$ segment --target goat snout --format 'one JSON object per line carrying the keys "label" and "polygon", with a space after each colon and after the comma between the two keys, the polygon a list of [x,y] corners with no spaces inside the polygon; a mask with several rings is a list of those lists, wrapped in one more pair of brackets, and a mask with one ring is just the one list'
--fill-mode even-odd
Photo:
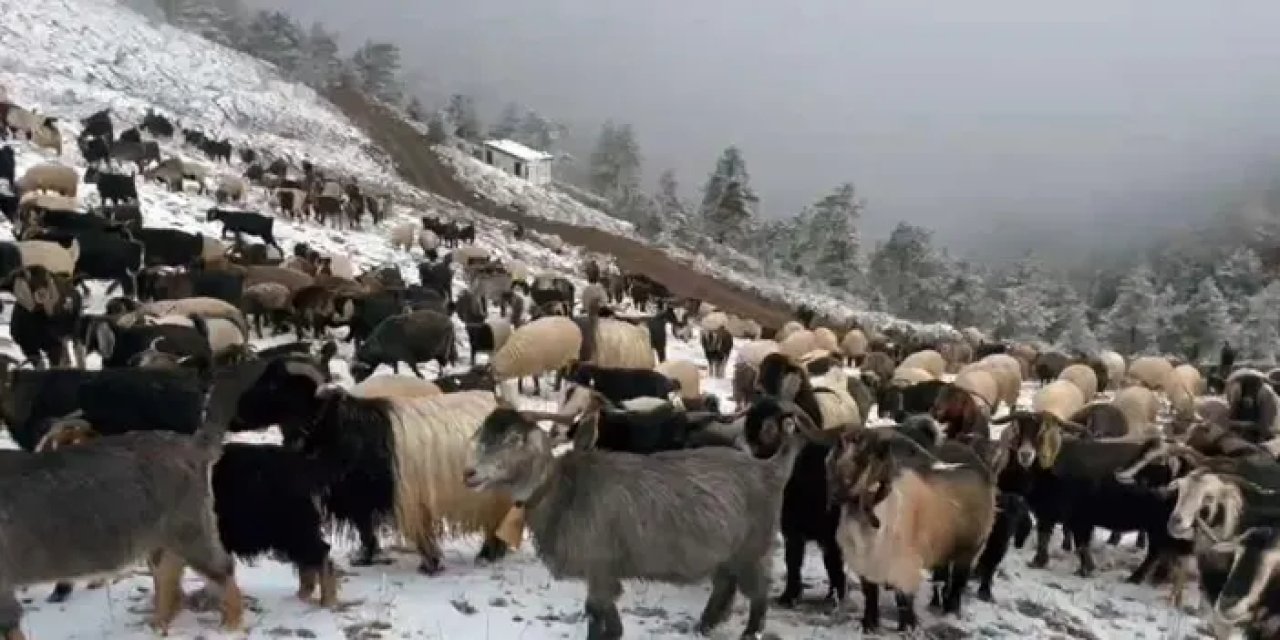
{"label": "goat snout", "polygon": [[1170,535],[1175,538],[1182,539],[1192,539],[1192,529],[1191,522],[1180,514],[1176,512],[1170,515],[1167,528]]}
{"label": "goat snout", "polygon": [[1249,608],[1244,598],[1239,595],[1230,595],[1224,592],[1220,595],[1215,607],[1216,614],[1224,621],[1233,624],[1237,624],[1249,616]]}
{"label": "goat snout", "polygon": [[1017,451],[1017,460],[1020,466],[1028,469],[1034,461],[1036,456],[1035,450],[1030,445],[1022,445]]}
{"label": "goat snout", "polygon": [[467,467],[463,473],[463,479],[464,485],[471,489],[475,489],[482,483],[482,479],[477,471],[474,467]]}

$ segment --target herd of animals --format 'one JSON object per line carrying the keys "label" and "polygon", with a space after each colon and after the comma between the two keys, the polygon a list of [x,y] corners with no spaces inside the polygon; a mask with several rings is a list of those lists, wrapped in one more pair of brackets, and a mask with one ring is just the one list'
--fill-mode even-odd
{"label": "herd of animals", "polygon": [[[256,151],[240,150],[245,175],[217,178],[219,206],[208,213],[235,241],[146,226],[126,160],[146,179],[209,181],[208,172],[164,173],[156,139],[172,137],[177,128],[153,112],[117,139],[109,112],[82,120],[77,141],[103,205],[86,211],[77,197],[81,172],[56,162],[37,165],[15,179],[13,146],[0,147],[0,202],[19,240],[0,244],[1,289],[13,297],[10,333],[25,359],[0,357],[0,417],[19,449],[0,452],[0,633],[22,639],[16,587],[55,581],[51,600],[70,598],[74,578],[112,573],[145,558],[154,580],[154,627],[166,630],[182,607],[180,576],[188,565],[214,586],[228,628],[243,623],[234,559],[274,554],[297,566],[299,597],[335,607],[339,585],[325,525],[348,524],[360,538],[353,567],[386,562],[379,533],[389,528],[419,552],[423,574],[440,573],[446,536],[482,535],[478,561],[498,562],[528,534],[553,577],[585,581],[588,638],[622,637],[617,601],[625,579],[713,585],[697,628],[704,633],[724,622],[739,591],[750,603],[743,637],[762,637],[769,600],[771,551],[780,532],[786,569],[778,606],[793,607],[803,594],[801,570],[808,542],[820,548],[832,602],[843,601],[855,576],[863,594],[862,630],[880,628],[879,590],[893,590],[900,630],[918,625],[915,598],[928,570],[937,587],[931,605],[958,616],[973,573],[979,598],[992,601],[999,563],[1036,532],[1032,567],[1045,567],[1057,524],[1084,577],[1093,572],[1092,531],[1137,532],[1146,555],[1129,581],[1170,581],[1175,602],[1194,569],[1218,639],[1239,628],[1253,639],[1280,635],[1280,466],[1280,373],[1226,362],[1207,370],[1161,357],[1063,353],[1027,343],[998,343],[969,328],[942,342],[821,317],[804,307],[783,327],[764,327],[696,300],[679,300],[651,279],[584,262],[585,287],[493,258],[475,243],[475,226],[430,218],[388,230],[395,248],[423,250],[418,284],[407,284],[393,267],[355,274],[349,259],[296,244],[286,256],[272,234],[274,216],[221,207],[263,188],[282,217],[355,225],[388,212],[389,203],[308,165],[293,175],[288,162],[261,169]],[[61,133],[54,121],[0,102],[0,132],[61,154]],[[553,372],[560,405],[553,411],[521,411],[512,392]],[[232,146],[187,129],[180,143],[230,167]],[[706,375],[694,361],[667,359],[667,341],[696,338],[706,354]],[[99,314],[86,311],[87,279],[122,289]],[[279,428],[282,444],[224,442],[225,433]],[[332,365],[343,326],[353,387],[337,384]],[[731,382],[733,411],[699,388],[706,376]],[[293,332],[298,340],[259,351],[248,342],[267,333]],[[1024,383],[1040,383],[1028,406],[1017,404]],[[464,343],[470,365],[448,375]],[[89,353],[101,355],[101,369],[84,368]],[[439,367],[430,380],[418,366],[433,360]]]}

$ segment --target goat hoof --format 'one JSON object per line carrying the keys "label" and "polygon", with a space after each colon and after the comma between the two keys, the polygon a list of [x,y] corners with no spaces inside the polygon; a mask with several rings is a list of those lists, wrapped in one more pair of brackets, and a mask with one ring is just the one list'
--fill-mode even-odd
{"label": "goat hoof", "polygon": [[1033,568],[1045,568],[1048,563],[1048,559],[1047,555],[1043,556],[1037,554],[1028,565]]}
{"label": "goat hoof", "polygon": [[440,558],[424,558],[420,564],[418,570],[421,573],[427,575],[438,575],[443,569],[443,564]]}
{"label": "goat hoof", "polygon": [[1093,573],[1093,569],[1086,567],[1080,567],[1075,573],[1076,577],[1086,578],[1090,578]]}
{"label": "goat hoof", "polygon": [[994,599],[992,591],[988,588],[980,588],[977,593],[977,597],[984,602],[993,603]]}
{"label": "goat hoof", "polygon": [[862,631],[865,634],[869,634],[876,633],[879,629],[879,619],[869,619],[864,617],[861,623]]}
{"label": "goat hoof", "polygon": [[784,593],[775,600],[777,605],[783,608],[789,609],[794,608],[797,603],[799,598],[799,594]]}

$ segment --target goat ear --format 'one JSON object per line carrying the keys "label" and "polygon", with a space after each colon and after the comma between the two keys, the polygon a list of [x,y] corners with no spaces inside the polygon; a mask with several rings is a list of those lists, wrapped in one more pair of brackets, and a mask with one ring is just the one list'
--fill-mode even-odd
{"label": "goat ear", "polygon": [[581,452],[594,449],[598,438],[598,429],[599,411],[586,413],[578,423],[573,440],[573,450]]}
{"label": "goat ear", "polygon": [[801,373],[792,372],[783,375],[779,382],[778,395],[782,400],[793,402],[802,385],[803,379]]}
{"label": "goat ear", "polygon": [[19,276],[14,279],[13,284],[13,292],[18,305],[27,311],[33,311],[35,307],[35,300],[27,278],[23,276]]}
{"label": "goat ear", "polygon": [[96,324],[94,332],[97,343],[98,349],[104,359],[109,358],[113,352],[115,344],[115,334],[112,328],[108,322],[103,321]]}
{"label": "goat ear", "polygon": [[1061,449],[1062,443],[1062,430],[1055,425],[1041,431],[1040,445],[1037,457],[1042,468],[1048,469],[1052,468]]}

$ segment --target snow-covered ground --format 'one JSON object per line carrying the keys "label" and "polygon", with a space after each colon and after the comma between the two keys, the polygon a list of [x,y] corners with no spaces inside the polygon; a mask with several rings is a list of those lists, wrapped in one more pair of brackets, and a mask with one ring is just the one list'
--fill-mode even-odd
{"label": "snow-covered ground", "polygon": [[[72,121],[110,104],[131,125],[149,105],[178,117],[184,124],[323,163],[338,162],[365,180],[392,183],[401,203],[396,216],[443,210],[449,206],[395,180],[358,130],[306,89],[282,81],[267,66],[184,33],[155,25],[104,0],[0,0],[0,81],[11,99]],[[418,575],[413,555],[401,554],[395,564],[344,571],[339,609],[329,612],[295,599],[296,580],[289,566],[266,560],[238,569],[241,587],[252,600],[245,629],[249,638],[438,638],[451,640],[580,638],[586,635],[581,620],[583,585],[553,581],[527,546],[497,565],[479,568],[471,562],[479,541],[463,538],[446,546],[446,570],[435,578]],[[1050,571],[1026,568],[1028,552],[1016,551],[1006,560],[995,606],[969,599],[963,621],[923,617],[930,637],[1051,638],[1200,638],[1200,619],[1166,605],[1164,591],[1122,584],[1121,578],[1140,559],[1128,543],[1118,548],[1098,546],[1099,575],[1087,582],[1071,576],[1075,560],[1056,551]],[[23,589],[27,636],[43,640],[152,638],[144,623],[150,606],[150,580],[139,573],[98,591],[78,590],[66,604],[45,604],[49,584]],[[655,584],[629,584],[621,603],[629,638],[667,638],[687,635],[709,592],[706,584],[680,588]],[[793,611],[772,609],[768,627],[782,639],[857,638],[860,595],[832,612],[815,600],[826,592],[825,574],[812,551],[805,572],[812,601]],[[413,281],[416,256],[389,248],[384,229],[341,232],[279,221],[276,235],[285,246],[303,240],[320,249],[351,256],[359,265],[396,264]],[[173,194],[149,184],[139,187],[147,225],[216,233],[219,228],[202,221],[211,199],[189,193]],[[504,259],[521,260],[536,270],[571,271],[580,259],[576,250],[553,251],[535,242],[514,242],[497,224],[479,225],[478,243]],[[174,638],[246,637],[217,632],[215,613],[182,614],[169,635]],[[18,171],[53,156],[18,143]],[[706,365],[696,345],[673,341],[669,355]],[[745,618],[741,605],[715,638],[737,637]],[[343,565],[353,542],[336,538],[335,555]],[[707,390],[728,397],[725,380],[704,380]],[[62,161],[82,165],[70,143]],[[192,152],[170,144],[165,152],[187,156]],[[64,133],[71,141],[76,126],[64,121]],[[886,604],[885,623],[891,627],[896,617]],[[783,575],[780,555],[775,560],[775,576]],[[259,192],[252,205],[266,209]],[[546,405],[544,400],[529,399],[529,406]],[[189,576],[188,591],[199,583]]]}

